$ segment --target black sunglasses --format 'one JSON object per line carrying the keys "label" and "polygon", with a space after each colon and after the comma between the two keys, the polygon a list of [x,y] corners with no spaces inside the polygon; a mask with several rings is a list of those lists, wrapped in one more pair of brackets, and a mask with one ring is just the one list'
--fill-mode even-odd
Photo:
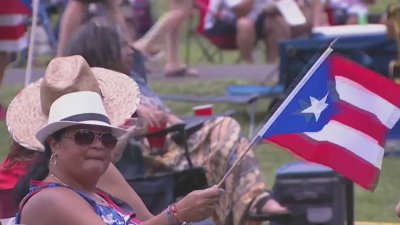
{"label": "black sunglasses", "polygon": [[112,133],[108,132],[97,132],[86,129],[81,129],[74,131],[71,136],[64,135],[64,137],[71,138],[73,138],[76,144],[83,147],[86,147],[93,143],[96,137],[100,137],[99,138],[104,147],[108,149],[114,149],[118,141],[118,140]]}

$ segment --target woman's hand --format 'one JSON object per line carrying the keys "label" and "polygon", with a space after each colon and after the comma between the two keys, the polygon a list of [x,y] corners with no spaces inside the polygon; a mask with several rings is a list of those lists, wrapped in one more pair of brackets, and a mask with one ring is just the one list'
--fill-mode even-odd
{"label": "woman's hand", "polygon": [[164,112],[156,109],[153,109],[143,105],[139,105],[139,106],[136,112],[138,116],[145,119],[148,124],[149,125],[155,127],[161,127],[161,125],[164,121],[165,123],[167,118],[167,113]]}
{"label": "woman's hand", "polygon": [[176,208],[178,215],[178,219],[185,222],[197,222],[205,219],[210,217],[214,210],[215,205],[218,203],[219,199],[224,192],[224,190],[216,187],[218,186],[214,186],[204,190],[193,191],[176,203]]}
{"label": "woman's hand", "polygon": [[175,115],[171,113],[170,113],[168,114],[167,115],[167,122],[171,124],[171,125],[180,124],[178,123],[183,123],[184,121]]}

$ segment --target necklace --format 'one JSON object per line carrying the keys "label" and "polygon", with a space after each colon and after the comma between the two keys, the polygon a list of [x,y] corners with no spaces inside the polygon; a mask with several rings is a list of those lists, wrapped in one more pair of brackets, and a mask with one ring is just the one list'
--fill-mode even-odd
{"label": "necklace", "polygon": [[[92,194],[91,196],[97,203],[102,205],[107,206],[109,205],[108,202],[103,199],[103,197],[102,197],[96,193]],[[68,185],[56,176],[54,174],[50,173],[49,174],[50,178],[51,177],[59,183],[67,187],[69,187],[69,185]]]}
{"label": "necklace", "polygon": [[68,185],[64,182],[59,179],[58,177],[51,173],[49,173],[50,177],[51,177],[57,181],[58,182],[65,186],[69,187],[69,185]]}

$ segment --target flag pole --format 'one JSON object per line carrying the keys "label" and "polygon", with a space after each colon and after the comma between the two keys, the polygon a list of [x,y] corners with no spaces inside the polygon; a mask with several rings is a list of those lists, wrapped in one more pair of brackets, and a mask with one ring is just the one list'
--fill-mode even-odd
{"label": "flag pole", "polygon": [[261,142],[261,138],[259,136],[255,136],[252,140],[248,145],[248,146],[245,151],[242,152],[240,156],[229,169],[225,174],[224,176],[218,184],[218,188],[220,188],[226,179],[237,165],[239,164],[244,157],[252,148],[252,147]]}
{"label": "flag pole", "polygon": [[248,146],[245,151],[243,151],[239,157],[229,169],[218,184],[218,188],[220,188],[226,179],[235,168],[241,161],[247,153],[251,150],[253,146],[262,142],[261,134],[267,131],[282,112],[283,110],[310,78],[312,75],[318,68],[322,63],[330,54],[333,50],[333,46],[338,39],[336,38],[331,42],[329,46],[313,65],[303,78],[300,81],[287,97],[272,115],[267,121],[254,138],[250,142]]}
{"label": "flag pole", "polygon": [[28,52],[27,66],[26,70],[25,81],[25,86],[26,86],[30,83],[32,71],[33,58],[34,48],[35,35],[37,24],[38,11],[39,5],[39,1],[41,0],[33,0],[32,5],[32,23],[30,33]]}

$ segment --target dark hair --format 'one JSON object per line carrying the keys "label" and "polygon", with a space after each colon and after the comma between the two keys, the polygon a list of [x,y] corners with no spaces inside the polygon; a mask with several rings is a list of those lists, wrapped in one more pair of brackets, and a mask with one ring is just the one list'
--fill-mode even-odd
{"label": "dark hair", "polygon": [[21,145],[17,142],[13,140],[13,141],[10,147],[10,151],[7,156],[8,161],[4,164],[4,169],[6,170],[10,170],[16,163],[21,162],[29,162],[27,163],[34,161],[35,159],[41,152],[31,150]]}
{"label": "dark hair", "polygon": [[[52,154],[51,149],[47,142],[44,143],[45,150],[43,154],[38,154],[36,158],[36,162],[34,163],[29,171],[26,176],[20,179],[15,188],[15,197],[18,204],[29,192],[30,181],[33,180],[37,180],[41,181],[46,178],[49,172],[49,161]],[[61,140],[62,134],[65,134],[64,133],[66,129],[62,129],[58,131],[51,135],[57,141]]]}
{"label": "dark hair", "polygon": [[69,56],[72,55],[80,55],[85,58],[85,59],[91,67],[98,67],[111,68],[116,61],[120,60],[121,54],[121,44],[119,26],[106,17],[95,17],[84,24],[75,32],[66,48],[65,55]]}

